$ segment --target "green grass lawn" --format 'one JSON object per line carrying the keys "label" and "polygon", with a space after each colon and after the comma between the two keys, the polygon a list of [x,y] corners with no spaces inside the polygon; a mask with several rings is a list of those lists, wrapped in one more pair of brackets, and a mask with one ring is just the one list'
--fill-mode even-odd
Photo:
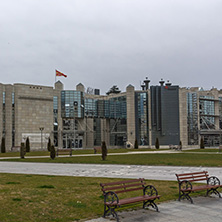
{"label": "green grass lawn", "polygon": [[[8,159],[8,161],[32,162],[39,162],[60,163],[76,163],[99,164],[115,164],[138,165],[150,165],[173,166],[203,166],[222,167],[222,154],[206,154],[200,153],[202,154],[190,153],[176,153],[162,154],[156,153],[154,154],[144,154],[110,155],[107,156],[107,160],[103,161],[100,156],[79,156],[67,157],[63,158],[63,157],[56,158],[52,161],[50,158],[20,159]],[[5,161],[7,160],[2,160]]]}
{"label": "green grass lawn", "polygon": [[207,152],[216,153],[220,150],[217,148],[218,149],[211,148],[213,149],[206,148],[204,149],[198,149],[186,150],[183,152],[198,152],[202,153]]}
{"label": "green grass lawn", "polygon": [[[0,221],[9,222],[24,222],[28,221],[39,222],[47,221],[48,222],[55,221],[60,222],[79,221],[83,219],[88,219],[101,217],[103,213],[103,198],[101,189],[99,184],[119,180],[121,179],[97,178],[69,177],[65,176],[50,176],[30,175],[8,174],[0,174],[0,200],[1,204],[0,211]],[[177,182],[171,181],[160,181],[146,180],[146,183],[154,185],[157,189],[162,198],[156,202],[159,203],[164,201],[175,200],[178,198],[178,186]],[[142,202],[138,205],[134,205],[137,207],[142,208]],[[141,195],[141,191],[137,191],[136,195]]]}
{"label": "green grass lawn", "polygon": [[[147,149],[143,148],[137,149],[129,149],[119,148],[117,149],[108,149],[108,152],[111,153],[121,153],[132,152],[149,151],[160,151],[163,149]],[[94,154],[94,150],[92,149],[76,149],[72,151],[72,155],[87,154]],[[26,156],[49,156],[49,152],[47,151],[34,151],[26,153]],[[0,153],[0,157],[20,157],[20,153],[18,152],[9,152],[5,153]]]}

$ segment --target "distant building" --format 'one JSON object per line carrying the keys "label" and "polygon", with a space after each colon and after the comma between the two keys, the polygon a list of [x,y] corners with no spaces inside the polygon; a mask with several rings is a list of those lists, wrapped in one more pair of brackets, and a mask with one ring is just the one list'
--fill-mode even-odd
{"label": "distant building", "polygon": [[125,147],[126,145],[133,146],[136,138],[140,146],[147,147],[151,147],[155,145],[156,138],[158,138],[161,146],[178,145],[181,141],[184,146],[199,146],[201,136],[207,146],[219,146],[222,142],[222,91],[214,88],[210,90],[206,91],[201,88],[181,88],[168,82],[160,81],[160,85],[154,86],[149,86],[150,80],[146,79],[141,86],[142,90],[135,90],[134,86],[128,85],[125,92],[107,95],[100,95],[100,90],[85,90],[85,87],[81,83],[77,85],[75,90],[64,90],[63,85],[60,81],[56,82],[54,87],[43,86],[24,84],[0,84],[0,138],[5,137],[6,141],[6,148],[8,152],[14,147],[19,146],[28,136],[31,144],[31,149],[46,149],[49,136],[56,146],[66,148],[90,148],[101,145],[102,140],[110,147]]}

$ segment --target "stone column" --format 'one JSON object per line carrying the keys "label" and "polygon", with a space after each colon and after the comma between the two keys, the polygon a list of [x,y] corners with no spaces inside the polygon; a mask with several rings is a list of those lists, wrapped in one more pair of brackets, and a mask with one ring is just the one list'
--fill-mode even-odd
{"label": "stone column", "polygon": [[88,118],[87,121],[87,136],[86,141],[87,139],[87,145],[86,143],[87,148],[93,148],[94,146],[94,119],[92,118]]}
{"label": "stone column", "polygon": [[12,144],[12,98],[13,86],[11,85],[6,85],[5,88],[5,122],[5,138],[6,152],[11,150]]}
{"label": "stone column", "polygon": [[126,88],[127,106],[127,141],[134,145],[136,137],[135,124],[135,93],[134,86],[130,85]]}
{"label": "stone column", "polygon": [[148,129],[149,133],[148,131],[149,137],[149,144],[148,144],[151,149],[152,146],[152,128],[151,113],[151,109],[152,111],[151,106],[151,95],[150,90],[147,91],[148,95]]}
{"label": "stone column", "polygon": [[58,119],[58,147],[61,148],[63,147],[63,138],[62,134],[63,126],[61,114],[61,91],[62,91],[64,87],[62,83],[59,81],[58,80],[55,84],[55,89],[53,91],[53,95],[56,96],[57,96],[58,100],[58,116],[56,117],[58,117],[57,121]]}
{"label": "stone column", "polygon": [[179,91],[179,119],[180,137],[180,141],[182,142],[182,146],[187,146],[188,144],[188,136],[187,119],[187,90],[184,88],[180,88]]}
{"label": "stone column", "polygon": [[3,133],[3,90],[4,92],[3,88],[3,84],[0,84],[0,141],[1,141]]}

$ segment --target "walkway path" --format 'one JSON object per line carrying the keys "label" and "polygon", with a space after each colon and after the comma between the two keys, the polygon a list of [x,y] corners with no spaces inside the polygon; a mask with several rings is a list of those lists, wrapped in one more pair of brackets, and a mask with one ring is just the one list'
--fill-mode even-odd
{"label": "walkway path", "polygon": [[222,172],[221,168],[217,167],[188,167],[166,166],[153,166],[131,165],[118,165],[82,164],[72,164],[50,163],[40,163],[20,162],[16,162],[0,161],[0,173],[9,173],[28,174],[51,175],[57,175],[89,177],[99,177],[122,178],[141,178],[159,180],[176,180],[175,173],[179,173],[200,171],[205,170],[209,171],[210,175],[217,176],[222,182]]}

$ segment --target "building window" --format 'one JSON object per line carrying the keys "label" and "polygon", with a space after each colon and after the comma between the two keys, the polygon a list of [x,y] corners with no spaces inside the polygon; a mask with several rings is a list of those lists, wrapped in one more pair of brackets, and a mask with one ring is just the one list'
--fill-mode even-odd
{"label": "building window", "polygon": [[215,104],[214,97],[210,96],[200,96],[199,106],[200,114],[200,129],[215,129]]}
{"label": "building window", "polygon": [[83,96],[83,92],[68,90],[70,91],[62,91],[61,94],[61,110],[62,118],[75,118],[73,117],[79,118],[83,118],[83,111],[84,103]]}
{"label": "building window", "polygon": [[188,138],[188,145],[198,145],[198,114],[197,97],[197,93],[187,93],[187,120]]}
{"label": "building window", "polygon": [[55,96],[53,98],[53,107],[54,123],[54,145],[57,146],[58,146],[58,98],[59,97]]}
{"label": "building window", "polygon": [[148,95],[145,91],[145,93],[136,93],[136,123],[137,135],[138,143],[143,146],[143,145],[147,145],[149,143],[148,138],[149,140],[148,129]]}

